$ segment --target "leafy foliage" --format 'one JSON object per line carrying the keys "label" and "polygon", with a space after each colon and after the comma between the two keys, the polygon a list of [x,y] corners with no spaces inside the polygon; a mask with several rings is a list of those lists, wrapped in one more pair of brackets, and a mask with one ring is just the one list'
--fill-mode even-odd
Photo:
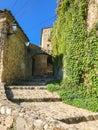
{"label": "leafy foliage", "polygon": [[[62,64],[63,73],[64,77],[63,78],[63,82],[60,84],[64,87],[61,87],[62,91],[61,94],[64,99],[65,100],[67,96],[68,95],[72,97],[80,93],[82,93],[77,96],[82,99],[84,97],[89,97],[93,95],[95,95],[95,90],[97,94],[98,88],[98,36],[97,29],[98,31],[97,24],[92,30],[88,31],[87,30],[87,9],[89,0],[63,0],[58,6],[57,10],[58,18],[54,25],[51,35],[51,39],[53,47],[54,62],[54,66],[57,70],[56,71],[56,76],[58,71],[57,66],[60,67]],[[59,55],[63,55],[63,59],[61,60],[55,60],[56,58],[61,56]],[[76,102],[72,104],[77,104]],[[94,96],[97,97],[97,96],[98,95]]]}

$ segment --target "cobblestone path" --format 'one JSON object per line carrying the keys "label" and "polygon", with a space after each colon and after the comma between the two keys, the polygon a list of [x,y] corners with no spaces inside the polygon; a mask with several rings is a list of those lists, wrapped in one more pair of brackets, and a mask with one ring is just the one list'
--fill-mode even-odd
{"label": "cobblestone path", "polygon": [[[45,129],[44,127],[42,130],[98,130],[98,113],[94,113],[90,111],[75,107],[68,105],[63,103],[60,98],[56,93],[52,93],[48,92],[45,86],[35,86],[37,87],[31,86],[19,86],[21,87],[15,86],[9,86],[6,90],[7,95],[10,100],[15,101],[20,103],[20,108],[24,108],[22,112],[20,113],[23,118],[26,116],[30,117],[32,112],[31,111],[37,115],[36,119],[40,119],[45,122],[50,126]],[[50,123],[50,122],[52,120],[56,123]],[[28,115],[25,114],[28,113]],[[35,130],[37,130],[36,128]],[[41,130],[40,128],[39,130]]]}

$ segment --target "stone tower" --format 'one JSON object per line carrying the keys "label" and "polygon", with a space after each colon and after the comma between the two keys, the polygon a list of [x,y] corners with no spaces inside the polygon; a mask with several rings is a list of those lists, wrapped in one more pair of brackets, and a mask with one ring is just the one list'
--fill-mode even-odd
{"label": "stone tower", "polygon": [[42,29],[41,38],[41,45],[40,43],[41,48],[45,50],[49,53],[51,53],[52,50],[50,38],[51,29],[53,28],[49,27],[48,28],[44,28]]}

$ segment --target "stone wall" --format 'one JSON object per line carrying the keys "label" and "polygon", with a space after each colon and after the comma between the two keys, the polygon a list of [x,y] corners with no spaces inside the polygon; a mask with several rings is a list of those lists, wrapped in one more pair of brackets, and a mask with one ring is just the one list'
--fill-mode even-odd
{"label": "stone wall", "polygon": [[27,60],[26,58],[28,68],[26,69],[28,69],[26,75],[28,75],[28,77],[34,76],[37,75],[35,76],[39,75],[43,75],[43,76],[49,73],[53,72],[53,66],[51,62],[52,62],[52,56],[50,55],[40,47],[37,46],[33,44],[30,44],[27,49],[27,57],[28,55]]}
{"label": "stone wall", "polygon": [[89,0],[88,11],[87,24],[88,30],[91,30],[93,27],[98,21],[98,0]]}
{"label": "stone wall", "polygon": [[28,77],[32,77],[35,73],[35,62],[34,64],[35,60],[37,60],[36,57],[37,59],[36,54],[39,52],[41,52],[41,48],[33,44],[29,44],[29,46],[27,46],[26,53],[26,76]]}
{"label": "stone wall", "polygon": [[47,74],[47,55],[43,54],[39,54],[41,55],[37,55],[34,57],[35,61],[35,68],[34,75],[42,75]]}
{"label": "stone wall", "polygon": [[11,13],[8,11],[6,10],[2,12],[1,15],[2,15],[3,13],[6,18],[6,19],[4,22],[1,18],[0,21],[3,21],[3,25],[6,24],[7,26],[6,32],[8,33],[3,34],[7,36],[7,38],[4,43],[3,47],[4,48],[0,47],[1,52],[0,53],[0,57],[1,61],[0,62],[1,66],[0,73],[0,78],[1,76],[0,80],[7,83],[11,83],[10,84],[18,80],[19,79],[24,79],[26,76],[26,49],[25,42],[29,40],[28,39],[22,30],[19,26],[17,22],[17,31],[14,35],[11,28],[11,27],[12,24],[14,20],[15,22],[15,20]]}
{"label": "stone wall", "polygon": [[1,33],[3,28],[3,24],[4,24],[6,20],[6,16],[5,18],[4,13],[3,15],[1,11],[0,14],[0,83],[2,81],[3,67],[3,57],[4,49],[3,51],[4,47],[4,43],[6,42],[6,35]]}
{"label": "stone wall", "polygon": [[47,52],[51,52],[52,48],[50,40],[50,36],[51,30],[53,28],[49,27],[51,28],[44,28],[42,29],[41,40],[41,47],[45,50],[47,50]]}
{"label": "stone wall", "polygon": [[3,69],[3,47],[4,46],[0,45],[0,83],[2,81],[2,77]]}

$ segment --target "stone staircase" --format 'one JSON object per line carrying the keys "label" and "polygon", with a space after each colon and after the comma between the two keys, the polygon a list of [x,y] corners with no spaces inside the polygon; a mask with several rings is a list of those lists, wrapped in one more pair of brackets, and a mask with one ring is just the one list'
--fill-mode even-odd
{"label": "stone staircase", "polygon": [[54,81],[55,80],[53,76],[49,75],[51,76],[45,75],[44,76],[40,76],[30,77],[24,80],[20,80],[20,81],[13,83],[16,85],[18,85],[27,86],[25,85],[29,86],[27,85],[31,86],[33,85],[34,86],[40,86],[44,85],[48,82],[50,81]]}
{"label": "stone staircase", "polygon": [[[17,84],[18,85],[7,86],[5,87],[5,91],[8,99],[13,102],[14,106],[8,109],[8,106],[2,106],[0,112],[6,112],[8,113],[10,109],[13,116],[13,119],[17,121],[14,122],[15,126],[15,129],[17,126],[17,130],[19,130],[22,128],[23,130],[27,130],[27,126],[28,128],[28,130],[43,130],[41,129],[48,130],[98,130],[98,113],[94,113],[90,111],[79,108],[74,107],[63,103],[62,101],[61,103],[61,98],[56,94],[58,93],[50,93],[47,89],[45,85],[43,85],[43,83],[45,84],[46,82],[42,82],[42,84],[38,85],[37,80],[37,79],[30,79],[27,81],[22,81],[21,85]],[[29,129],[30,124],[32,126],[34,126],[34,129]],[[2,128],[4,126],[1,126],[0,129],[1,130]],[[41,81],[39,80],[44,81],[43,79],[38,80]],[[6,123],[6,118],[5,120],[5,125]],[[21,128],[21,124],[23,124],[22,126]],[[28,82],[28,86],[27,84]],[[16,118],[15,116],[16,114]],[[28,126],[27,124],[28,122]]]}
{"label": "stone staircase", "polygon": [[55,93],[52,93],[48,91],[47,90],[46,86],[44,85],[48,82],[46,81],[54,80],[51,78],[38,78],[40,77],[36,78],[30,79],[24,81],[18,82],[17,81],[16,85],[10,86],[6,86],[5,89],[6,95],[8,99],[12,101],[17,103],[26,102],[54,102],[61,101],[61,98],[56,94],[58,93],[53,92]]}

